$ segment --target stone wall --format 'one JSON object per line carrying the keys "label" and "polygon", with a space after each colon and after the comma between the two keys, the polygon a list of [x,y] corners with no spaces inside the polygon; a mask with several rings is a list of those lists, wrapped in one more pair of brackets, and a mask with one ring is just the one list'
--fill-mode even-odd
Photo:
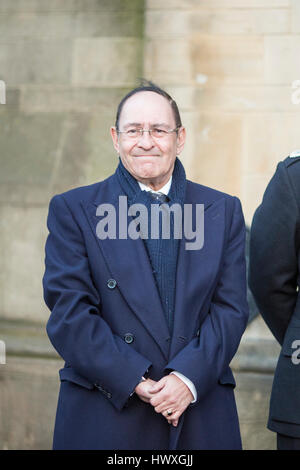
{"label": "stone wall", "polygon": [[[0,0],[0,79],[5,81],[7,93],[5,105],[0,104],[0,161],[0,252],[2,262],[0,276],[0,339],[6,342],[8,363],[0,366],[0,449],[50,449],[58,388],[57,370],[61,365],[44,332],[49,313],[43,302],[41,280],[44,268],[44,245],[47,234],[46,219],[49,200],[55,194],[79,185],[92,183],[111,175],[118,161],[110,140],[109,128],[114,122],[115,109],[121,97],[136,84],[139,77],[151,79],[167,89],[178,102],[188,134],[188,141],[182,157],[189,178],[239,196],[242,202],[248,226],[277,163],[298,145],[300,107],[291,102],[292,82],[300,78],[298,54],[300,43],[300,5],[296,0],[94,0]],[[247,329],[233,365],[238,384],[236,391],[244,448],[274,448],[274,434],[266,430],[269,394],[279,346],[258,317]]]}

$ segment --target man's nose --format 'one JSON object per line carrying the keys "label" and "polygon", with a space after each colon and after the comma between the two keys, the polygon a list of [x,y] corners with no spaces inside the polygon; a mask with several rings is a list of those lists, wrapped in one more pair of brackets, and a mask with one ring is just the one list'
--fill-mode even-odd
{"label": "man's nose", "polygon": [[146,132],[144,131],[138,140],[138,146],[139,146],[146,149],[151,148],[153,147],[154,143],[152,138],[149,132],[147,130]]}

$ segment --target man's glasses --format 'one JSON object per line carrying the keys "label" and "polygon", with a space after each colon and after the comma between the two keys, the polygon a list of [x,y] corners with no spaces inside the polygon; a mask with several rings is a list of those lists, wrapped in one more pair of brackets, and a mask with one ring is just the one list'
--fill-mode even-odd
{"label": "man's glasses", "polygon": [[120,130],[116,131],[121,134],[124,134],[125,137],[133,140],[138,139],[142,137],[144,132],[148,132],[150,136],[154,138],[155,139],[159,139],[167,137],[170,134],[179,130],[179,126],[177,128],[169,130],[167,130],[159,128],[154,128],[147,130],[146,130],[139,128],[131,128],[125,131],[118,131]]}

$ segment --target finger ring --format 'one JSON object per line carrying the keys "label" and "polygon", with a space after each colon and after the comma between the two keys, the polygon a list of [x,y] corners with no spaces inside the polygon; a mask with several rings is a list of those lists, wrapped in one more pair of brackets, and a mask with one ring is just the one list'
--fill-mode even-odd
{"label": "finger ring", "polygon": [[170,410],[168,410],[167,413],[168,416],[171,416],[173,412]]}

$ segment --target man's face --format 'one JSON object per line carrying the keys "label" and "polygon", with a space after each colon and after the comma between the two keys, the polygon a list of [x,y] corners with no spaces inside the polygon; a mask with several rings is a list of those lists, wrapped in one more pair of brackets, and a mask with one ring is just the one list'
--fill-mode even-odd
{"label": "man's face", "polygon": [[[122,162],[126,169],[138,180],[153,187],[153,189],[158,189],[166,183],[172,174],[176,157],[183,149],[185,138],[185,129],[181,128],[178,135],[174,132],[165,134],[163,138],[154,138],[147,131],[133,139],[123,133],[117,133],[115,128],[111,128],[111,133],[113,140],[114,146],[120,156]],[[119,131],[125,131],[137,128],[146,130],[157,128],[164,130],[173,130],[176,126],[175,119],[171,106],[166,98],[154,92],[144,91],[137,93],[129,98],[125,103],[121,112],[119,123]]]}

